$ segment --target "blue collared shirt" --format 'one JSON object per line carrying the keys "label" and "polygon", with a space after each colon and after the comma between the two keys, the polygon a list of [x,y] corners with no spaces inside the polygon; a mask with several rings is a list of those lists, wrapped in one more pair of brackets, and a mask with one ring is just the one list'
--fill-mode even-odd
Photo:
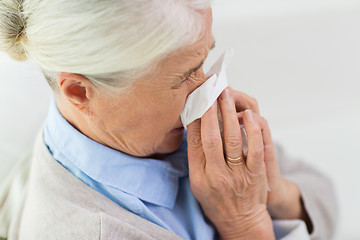
{"label": "blue collared shirt", "polygon": [[188,174],[186,136],[182,141],[181,145],[175,153],[169,155],[163,160],[159,160],[147,158],[137,158],[112,149],[94,141],[81,133],[65,120],[58,110],[56,103],[52,100],[44,129],[44,141],[54,158],[76,177],[92,188],[101,193],[124,208],[186,239],[214,239],[216,234],[214,227],[204,216],[199,204],[191,192]]}

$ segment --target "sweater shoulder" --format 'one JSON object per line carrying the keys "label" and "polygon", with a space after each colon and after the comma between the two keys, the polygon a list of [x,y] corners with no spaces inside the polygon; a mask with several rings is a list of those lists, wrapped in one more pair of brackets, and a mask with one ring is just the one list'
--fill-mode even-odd
{"label": "sweater shoulder", "polygon": [[31,158],[31,167],[29,180],[26,197],[23,204],[21,213],[17,221],[18,230],[16,239],[120,239],[124,238],[137,239],[180,239],[179,237],[167,230],[128,211],[84,183],[74,176],[52,157],[43,141],[42,134],[39,134]]}

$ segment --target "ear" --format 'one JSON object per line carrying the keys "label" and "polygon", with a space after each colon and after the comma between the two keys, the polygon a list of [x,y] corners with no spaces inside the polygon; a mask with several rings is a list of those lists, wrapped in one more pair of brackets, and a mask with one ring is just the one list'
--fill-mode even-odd
{"label": "ear", "polygon": [[87,107],[93,95],[94,87],[87,78],[82,75],[78,74],[70,73],[65,73],[61,72],[58,77],[58,85],[61,93],[67,101],[78,109],[81,110]]}

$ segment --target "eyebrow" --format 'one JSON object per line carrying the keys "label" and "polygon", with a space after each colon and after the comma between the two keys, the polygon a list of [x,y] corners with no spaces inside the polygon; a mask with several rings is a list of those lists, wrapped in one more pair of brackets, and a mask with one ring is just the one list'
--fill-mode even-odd
{"label": "eyebrow", "polygon": [[[191,68],[189,71],[182,75],[183,78],[190,76],[190,75],[200,69],[203,65],[205,61],[205,59],[201,61],[200,64],[199,64],[195,67]],[[214,40],[211,46],[210,50],[214,49],[215,47],[215,40]]]}

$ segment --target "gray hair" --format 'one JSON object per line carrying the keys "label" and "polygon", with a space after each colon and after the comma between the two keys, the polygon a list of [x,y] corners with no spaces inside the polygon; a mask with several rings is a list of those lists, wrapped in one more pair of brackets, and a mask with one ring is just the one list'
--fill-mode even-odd
{"label": "gray hair", "polygon": [[199,11],[210,7],[211,0],[0,0],[0,50],[6,51],[11,57],[17,60],[31,59],[41,68],[52,88],[56,90],[56,78],[60,72],[76,73],[86,76],[93,84],[106,87],[113,86],[125,87],[136,79],[145,75],[164,57],[177,49],[196,42],[205,27]]}

